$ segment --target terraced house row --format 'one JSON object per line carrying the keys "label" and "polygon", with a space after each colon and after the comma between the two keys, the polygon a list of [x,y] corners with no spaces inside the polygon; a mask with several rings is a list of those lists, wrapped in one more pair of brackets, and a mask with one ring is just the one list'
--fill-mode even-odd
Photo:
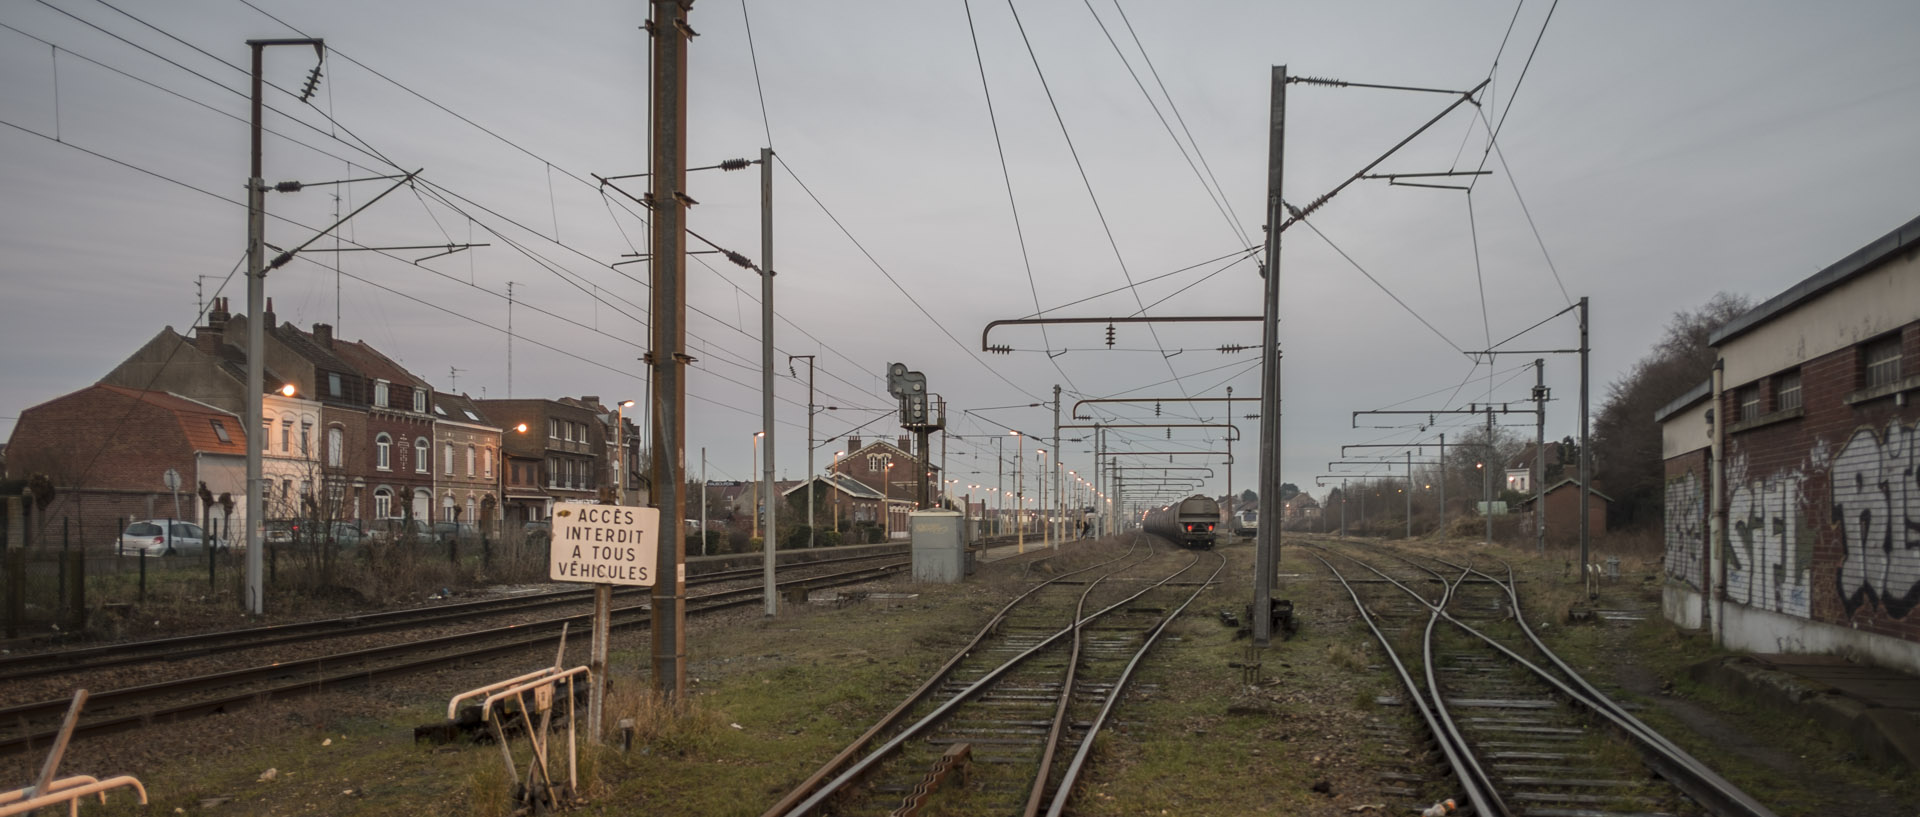
{"label": "terraced house row", "polygon": [[[595,396],[489,400],[441,391],[365,341],[337,338],[327,323],[305,329],[277,321],[270,302],[263,314],[265,379],[249,387],[245,375],[248,316],[229,314],[225,299],[216,299],[203,324],[186,336],[167,326],[94,385],[21,411],[5,454],[8,479],[44,478],[56,497],[42,518],[67,520],[91,542],[109,540],[122,519],[199,518],[208,511],[200,490],[213,499],[211,517],[233,531],[243,531],[246,434],[259,433],[263,452],[263,503],[267,520],[348,521],[368,532],[451,522],[518,531],[525,522],[547,519],[554,501],[639,502],[644,472],[634,422]],[[261,429],[244,428],[245,400],[259,394],[264,401]]]}

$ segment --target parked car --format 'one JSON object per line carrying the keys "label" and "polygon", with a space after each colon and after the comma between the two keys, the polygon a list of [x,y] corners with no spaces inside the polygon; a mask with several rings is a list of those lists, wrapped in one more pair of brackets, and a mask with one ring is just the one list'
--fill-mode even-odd
{"label": "parked car", "polygon": [[[120,552],[124,555],[157,555],[204,553],[209,545],[209,536],[196,524],[174,520],[157,519],[131,522],[120,536]],[[217,549],[226,549],[227,543],[218,539],[211,539],[211,545]]]}
{"label": "parked car", "polygon": [[375,542],[397,542],[411,539],[417,541],[430,541],[434,532],[426,521],[418,519],[397,519],[373,520],[368,523],[367,538]]}
{"label": "parked car", "polygon": [[463,544],[470,543],[477,543],[480,539],[480,530],[472,523],[442,521],[432,524],[432,535],[435,541],[442,542],[453,540]]}
{"label": "parked car", "polygon": [[336,545],[342,547],[350,547],[359,545],[366,537],[357,523],[351,522],[339,521],[331,524],[329,531],[331,538]]}

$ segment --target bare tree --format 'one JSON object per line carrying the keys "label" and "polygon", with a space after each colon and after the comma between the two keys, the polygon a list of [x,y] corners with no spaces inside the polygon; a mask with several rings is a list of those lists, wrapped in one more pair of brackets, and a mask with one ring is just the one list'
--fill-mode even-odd
{"label": "bare tree", "polygon": [[1595,486],[1612,496],[1609,524],[1623,528],[1659,524],[1663,505],[1661,432],[1653,413],[1707,379],[1718,353],[1707,342],[1712,333],[1753,307],[1749,298],[1722,292],[1697,309],[1675,313],[1659,343],[1624,376],[1612,384],[1593,422]]}

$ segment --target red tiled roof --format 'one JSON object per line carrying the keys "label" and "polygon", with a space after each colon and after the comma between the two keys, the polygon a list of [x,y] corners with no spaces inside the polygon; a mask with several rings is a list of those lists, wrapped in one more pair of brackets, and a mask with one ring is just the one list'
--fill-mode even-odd
{"label": "red tiled roof", "polygon": [[[188,442],[194,450],[208,453],[246,455],[246,441],[244,423],[232,414],[195,401],[164,392],[146,391],[104,384],[95,386],[151,405],[173,414]],[[214,423],[220,424],[227,434],[227,440],[222,442]]]}

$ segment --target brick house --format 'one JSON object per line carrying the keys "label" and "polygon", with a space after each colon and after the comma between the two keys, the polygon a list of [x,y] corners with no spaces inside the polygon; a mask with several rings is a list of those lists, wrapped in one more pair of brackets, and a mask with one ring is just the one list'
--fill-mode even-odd
{"label": "brick house", "polygon": [[[107,547],[116,540],[122,520],[153,518],[201,519],[197,490],[203,483],[214,496],[229,493],[236,499],[232,530],[244,530],[245,430],[238,415],[181,396],[104,384],[97,384],[21,411],[9,442],[9,478],[21,479],[44,473],[55,484],[55,499],[43,515],[34,541],[46,542],[49,531],[57,536],[59,518],[69,519],[76,546]],[[170,468],[180,476],[179,494],[168,491],[163,477]]]}
{"label": "brick house", "polygon": [[434,392],[432,398],[435,463],[434,491],[438,499],[438,520],[472,523],[490,531],[500,512],[500,481],[497,469],[502,430],[492,425],[468,396]]}
{"label": "brick house", "polygon": [[530,464],[537,468],[537,496],[523,488],[508,492],[508,518],[529,521],[549,519],[554,501],[598,502],[606,440],[602,425],[594,411],[579,402],[542,399],[485,399],[472,401],[491,421],[503,429],[501,448],[522,467]]}
{"label": "brick house", "polygon": [[[1547,487],[1544,494],[1544,524],[1548,541],[1559,543],[1578,541],[1579,532],[1578,523],[1580,499],[1579,482],[1575,479],[1567,478]],[[1589,493],[1588,528],[1591,536],[1596,537],[1606,533],[1607,508],[1613,500],[1597,489]],[[1530,533],[1532,522],[1531,507],[1535,499],[1531,496],[1521,504],[1522,528]]]}
{"label": "brick house", "polygon": [[370,505],[363,507],[367,520],[401,520],[436,521],[438,509],[434,503],[433,452],[434,425],[430,407],[431,386],[363,341],[346,341],[333,337],[330,326],[318,325],[310,336],[288,325],[279,334],[295,334],[332,354],[359,375],[358,391],[366,412],[366,437],[346,440],[349,446],[357,444],[367,453],[371,469],[366,478]]}
{"label": "brick house", "polygon": [[897,444],[879,440],[863,445],[860,436],[848,436],[847,455],[830,466],[831,472],[847,476],[884,495],[887,512],[881,521],[883,529],[897,537],[903,537],[907,534],[910,515],[917,505],[919,485],[918,467],[927,467],[930,485],[938,485],[939,477],[937,467],[926,464],[912,453],[910,437],[900,435]]}
{"label": "brick house", "polygon": [[1720,358],[1714,377],[1655,414],[1662,425],[1666,480],[1664,609],[1681,626],[1710,629],[1717,642],[1734,649],[1821,652],[1847,650],[1908,671],[1920,670],[1920,548],[1911,547],[1912,531],[1920,527],[1920,487],[1913,482],[1914,442],[1920,420],[1920,218],[1915,218],[1742,315],[1709,337]]}

